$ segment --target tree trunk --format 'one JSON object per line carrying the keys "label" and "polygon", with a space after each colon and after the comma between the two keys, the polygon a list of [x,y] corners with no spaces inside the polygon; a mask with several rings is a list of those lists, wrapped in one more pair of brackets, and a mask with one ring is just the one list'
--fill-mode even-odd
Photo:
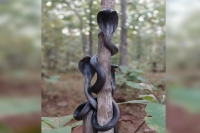
{"label": "tree trunk", "polygon": [[[163,72],[166,72],[166,59],[164,59],[163,66]],[[163,49],[163,53],[161,54],[166,55],[166,46],[164,44]],[[163,41],[163,43],[164,43],[164,42]]]}
{"label": "tree trunk", "polygon": [[92,32],[92,27],[93,29],[92,24],[92,10],[91,12],[92,8],[92,2],[94,1],[90,0],[89,5],[90,12],[89,15],[89,28],[90,26],[89,35],[89,55],[92,56],[93,52],[93,45]]}
{"label": "tree trunk", "polygon": [[87,50],[86,52],[87,44],[87,39],[85,34],[83,33],[82,32],[82,28],[80,28],[81,36],[82,40],[82,44],[83,56],[87,55]]}
{"label": "tree trunk", "polygon": [[126,0],[121,0],[121,14],[122,12],[121,21],[121,38],[120,53],[120,66],[127,65],[127,58],[126,60],[127,54],[127,39],[126,41],[127,35],[127,30],[125,25],[126,23]]}
{"label": "tree trunk", "polygon": [[[98,123],[102,126],[108,123],[111,119],[113,115],[112,98],[111,91],[112,93],[111,80],[111,54],[109,50],[104,46],[104,41],[103,36],[104,35],[100,34],[98,36],[98,60],[101,65],[105,71],[106,75],[106,81],[101,91],[97,94],[98,108],[97,115]],[[101,0],[101,10],[110,9],[115,9],[115,0]],[[108,131],[104,132],[105,133],[112,133],[114,132],[113,128]],[[100,132],[99,132],[97,133],[102,133]]]}
{"label": "tree trunk", "polygon": [[137,59],[140,60],[141,56],[141,41],[140,32],[138,30],[137,39]]}
{"label": "tree trunk", "polygon": [[83,133],[94,133],[92,123],[91,125],[91,121],[93,112],[92,109],[88,114],[83,120],[83,125],[82,130],[83,128]]}
{"label": "tree trunk", "polygon": [[83,56],[87,55],[87,50],[86,52],[87,44],[87,40],[86,36],[83,31],[83,21],[81,17],[75,9],[75,13],[79,19],[80,23],[79,29],[80,31],[82,43]]}

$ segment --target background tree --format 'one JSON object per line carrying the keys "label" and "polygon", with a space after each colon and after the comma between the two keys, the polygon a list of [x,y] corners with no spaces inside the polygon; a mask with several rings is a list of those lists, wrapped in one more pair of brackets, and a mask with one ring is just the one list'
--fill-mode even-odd
{"label": "background tree", "polygon": [[89,16],[89,55],[92,56],[93,54],[92,50],[93,52],[93,38],[92,34],[93,30],[91,29],[93,29],[92,18],[93,17],[92,14],[92,4],[93,6],[92,2],[94,1],[90,0],[89,1],[89,10],[90,10],[89,14],[88,18]]}
{"label": "background tree", "polygon": [[127,35],[126,24],[125,26],[126,22],[126,16],[127,18],[126,14],[127,16],[126,11],[126,0],[121,0],[121,38],[120,53],[120,63],[118,64],[122,66],[127,64],[127,59],[126,61],[127,55]]}

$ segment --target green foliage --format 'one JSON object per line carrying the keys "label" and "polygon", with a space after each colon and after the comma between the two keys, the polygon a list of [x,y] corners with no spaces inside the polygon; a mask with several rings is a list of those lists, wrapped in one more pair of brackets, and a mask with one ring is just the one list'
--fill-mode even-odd
{"label": "green foliage", "polygon": [[58,117],[52,118],[54,117],[42,117],[42,122],[46,123],[46,124],[50,125],[50,126],[55,128],[64,127],[64,124],[72,120],[73,118],[73,117],[71,114],[70,116]]}
{"label": "green foliage", "polygon": [[[164,95],[163,98],[160,103],[158,98],[153,94],[153,90],[152,89],[152,94],[140,95],[139,94],[139,99],[141,100],[133,100],[125,102],[119,103],[118,103],[119,105],[124,104],[147,104],[145,110],[147,114],[145,118],[145,122],[146,122],[148,126],[160,133],[165,133],[166,129],[165,120],[166,115],[165,111],[165,107],[166,107],[164,104],[166,99]],[[143,89],[148,89],[144,87],[142,88],[141,88],[133,83],[131,84],[135,86],[133,86],[131,87]]]}
{"label": "green foliage", "polygon": [[117,84],[120,85],[124,85],[124,84],[130,87],[135,89],[139,89],[141,90],[146,89],[150,91],[157,90],[157,88],[153,85],[149,85],[145,83],[148,83],[148,81],[146,77],[145,78],[143,70],[139,69],[127,69],[129,68],[125,66],[121,66],[119,67],[121,72],[122,73],[117,74],[116,76],[117,80]]}
{"label": "green foliage", "polygon": [[139,95],[139,98],[143,98],[141,99],[146,100],[156,103],[159,103],[159,100],[154,96],[156,95],[150,94],[148,95]]}
{"label": "green foliage", "polygon": [[136,103],[145,104],[149,103],[149,100],[132,100],[130,101],[118,103],[119,105],[122,104],[129,104],[127,103],[135,104]]}
{"label": "green foliage", "polygon": [[70,116],[56,117],[42,117],[42,133],[71,133],[72,129],[75,127],[82,125],[82,121],[76,122],[68,126],[65,126],[66,123],[69,122],[74,119],[73,116],[74,115],[68,115]]}
{"label": "green foliage", "polygon": [[165,126],[166,118],[166,112],[165,105],[161,104],[153,103],[149,102],[151,103],[148,103],[145,110],[147,114],[147,117],[146,115],[145,120],[148,126],[155,128],[156,131],[160,133],[165,133],[166,131],[166,124]]}
{"label": "green foliage", "polygon": [[60,77],[59,75],[53,75],[55,76],[50,76],[50,79],[49,77],[48,82],[53,83],[57,83]]}
{"label": "green foliage", "polygon": [[[147,94],[139,95],[139,99],[135,100],[128,101],[126,102],[118,103],[119,105],[124,104],[147,104],[145,111],[146,111],[147,115],[145,118],[145,120],[148,125],[148,126],[153,127],[156,131],[160,133],[164,133],[165,131],[165,105],[164,105],[166,98],[165,100],[165,96],[162,97],[164,98],[160,101],[157,97],[154,92],[156,91],[160,91],[162,90],[158,90],[154,85],[151,85],[147,84],[147,80],[144,76],[144,72],[143,71],[139,69],[135,69],[131,70],[124,66],[120,66],[120,69],[121,73],[117,75],[117,80],[118,78],[119,85],[125,85],[130,87],[130,88],[142,90],[148,90],[149,93]],[[142,82],[143,83],[138,83],[138,82]]]}
{"label": "green foliage", "polygon": [[[141,87],[138,85],[133,83],[136,82],[143,82],[147,83],[149,81],[144,77],[144,73],[143,70],[139,69],[131,69],[131,71],[128,67],[124,66],[119,66],[121,72],[120,74],[116,74],[116,77],[118,81],[119,85],[124,85],[122,84],[126,83],[133,87],[140,89]],[[131,81],[132,82],[127,82],[127,81]]]}
{"label": "green foliage", "polygon": [[125,81],[125,83],[128,87],[129,86],[134,89],[147,90],[151,91],[150,92],[154,90],[155,92],[157,89],[154,85],[150,85],[142,83],[137,83],[129,81]]}
{"label": "green foliage", "polygon": [[147,89],[137,83],[128,81],[124,82],[127,83],[125,84],[133,88],[138,89]]}

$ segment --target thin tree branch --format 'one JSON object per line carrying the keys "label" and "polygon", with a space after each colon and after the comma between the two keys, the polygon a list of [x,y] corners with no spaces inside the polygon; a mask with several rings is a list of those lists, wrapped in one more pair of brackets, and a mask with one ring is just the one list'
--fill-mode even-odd
{"label": "thin tree branch", "polygon": [[139,131],[140,128],[144,125],[145,121],[143,121],[140,125],[134,132],[134,133],[138,133],[136,132]]}

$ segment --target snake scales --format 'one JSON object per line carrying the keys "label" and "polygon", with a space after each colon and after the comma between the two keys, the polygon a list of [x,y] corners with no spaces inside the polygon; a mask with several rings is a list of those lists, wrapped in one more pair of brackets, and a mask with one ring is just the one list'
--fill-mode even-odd
{"label": "snake scales", "polygon": [[[91,94],[93,93],[97,94],[102,88],[106,80],[106,75],[104,70],[102,66],[99,64],[97,55],[96,55],[92,57],[86,56],[81,59],[78,64],[79,69],[84,76],[85,77],[84,92],[88,100],[88,102],[86,102],[78,106],[74,113],[74,118],[77,120],[81,120],[87,115],[90,110],[93,110],[92,120],[91,121],[94,131],[94,132],[101,131],[107,131],[114,127],[114,132],[117,133],[117,122],[119,118],[120,114],[120,112],[117,103],[113,100],[112,99],[113,109],[113,116],[111,120],[105,125],[104,126],[100,126],[97,121],[97,99]],[[111,52],[111,55],[114,55],[118,53],[118,49],[111,41],[113,34],[117,27],[118,23],[118,15],[116,11],[112,10],[103,10],[98,13],[97,17],[97,21],[100,29],[101,29],[101,33],[103,33],[104,43],[105,47]],[[114,95],[116,87],[115,80],[115,68],[117,68],[117,66],[115,65],[111,65],[111,75],[112,95]],[[94,85],[90,86],[91,82],[92,79],[96,71],[97,75],[97,79]]]}

